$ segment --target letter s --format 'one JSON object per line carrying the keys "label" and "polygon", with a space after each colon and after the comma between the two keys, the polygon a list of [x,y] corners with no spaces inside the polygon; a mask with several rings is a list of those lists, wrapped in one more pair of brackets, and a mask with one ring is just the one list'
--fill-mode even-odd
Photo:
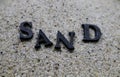
{"label": "letter s", "polygon": [[20,39],[21,41],[25,41],[29,40],[33,38],[33,33],[31,29],[32,27],[32,22],[23,22],[21,23],[19,29],[20,27]]}

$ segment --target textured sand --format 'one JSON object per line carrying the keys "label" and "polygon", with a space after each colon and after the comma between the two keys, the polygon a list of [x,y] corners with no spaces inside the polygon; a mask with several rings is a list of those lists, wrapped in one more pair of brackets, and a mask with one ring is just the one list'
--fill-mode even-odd
{"label": "textured sand", "polygon": [[[0,77],[120,77],[120,0],[0,0]],[[75,31],[76,35],[74,45],[75,49],[73,53],[69,53],[69,52],[61,43],[62,47],[61,53],[55,50],[54,51],[54,46],[56,43],[56,35],[58,30],[62,32],[66,38],[70,38],[68,36],[68,32],[71,31]],[[83,30],[81,26],[81,24],[94,24],[98,26],[101,30],[103,34],[99,42],[97,43],[86,43],[82,42],[83,36]],[[25,42],[20,42],[19,37],[19,26],[22,21],[29,21],[33,22],[33,27],[34,37],[31,41]],[[53,47],[47,48],[45,48],[43,44],[42,47],[39,51],[34,50],[34,48],[36,41],[37,35],[39,31],[39,29],[42,29],[50,40],[54,43]]]}

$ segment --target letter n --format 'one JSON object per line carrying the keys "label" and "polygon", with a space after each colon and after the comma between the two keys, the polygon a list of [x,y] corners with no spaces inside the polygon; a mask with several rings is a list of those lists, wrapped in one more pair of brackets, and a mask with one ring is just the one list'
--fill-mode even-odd
{"label": "letter n", "polygon": [[[55,48],[56,49],[61,49],[60,42],[61,42],[68,48],[66,49],[73,50],[74,50],[74,48],[72,44],[73,44],[72,42],[73,40],[70,41],[70,42],[61,34],[62,33],[58,31],[57,36],[57,42]],[[71,37],[71,38],[72,40],[75,34]],[[68,34],[71,36],[70,33]]]}

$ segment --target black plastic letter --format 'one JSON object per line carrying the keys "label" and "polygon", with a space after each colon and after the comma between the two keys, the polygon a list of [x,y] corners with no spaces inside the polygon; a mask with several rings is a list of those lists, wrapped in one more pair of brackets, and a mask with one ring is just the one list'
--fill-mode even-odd
{"label": "black plastic letter", "polygon": [[[83,41],[86,42],[96,42],[100,40],[98,39],[100,39],[102,34],[100,29],[95,25],[89,24],[82,24],[82,28],[84,29],[84,37]],[[90,36],[90,33],[89,28],[93,29],[95,32],[95,38],[91,38]]]}
{"label": "black plastic letter", "polygon": [[75,35],[75,33],[74,32],[70,32],[69,35],[71,39],[70,38],[70,42],[61,34],[62,33],[58,31],[57,36],[57,42],[55,48],[56,49],[60,50],[61,49],[60,42],[61,42],[70,50],[74,50],[74,48],[72,44],[73,44],[73,38]]}
{"label": "black plastic letter", "polygon": [[39,30],[39,33],[36,45],[35,46],[36,51],[37,50],[42,46],[39,44],[44,43],[45,43],[45,47],[48,47],[53,45],[53,44],[46,36],[42,31],[43,30]]}
{"label": "black plastic letter", "polygon": [[33,35],[33,33],[31,29],[32,27],[32,23],[30,22],[23,22],[21,23],[19,29],[20,27],[20,40],[22,41],[26,41],[32,39]]}

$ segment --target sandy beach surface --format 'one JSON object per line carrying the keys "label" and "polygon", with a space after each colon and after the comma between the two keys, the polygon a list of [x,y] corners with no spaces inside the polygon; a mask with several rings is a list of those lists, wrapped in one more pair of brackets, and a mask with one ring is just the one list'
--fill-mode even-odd
{"label": "sandy beach surface", "polygon": [[[120,77],[120,0],[0,0],[0,77]],[[83,30],[81,26],[83,24],[95,24],[101,29],[102,35],[101,39],[96,43],[85,43],[82,41],[83,37]],[[56,43],[56,37],[57,31],[59,31],[69,40],[68,32],[74,31],[76,34],[74,40],[75,38],[74,44],[75,50],[71,54],[67,49],[61,42],[61,51],[57,51],[54,47]],[[25,21],[27,21],[32,22],[33,26],[32,31],[34,32],[34,36],[32,40],[31,41],[21,42],[19,38],[19,24]],[[51,47],[46,48],[43,43],[41,46],[40,50],[36,51],[34,48],[36,41],[37,35],[39,31],[41,28],[48,38],[52,41],[54,45]]]}

